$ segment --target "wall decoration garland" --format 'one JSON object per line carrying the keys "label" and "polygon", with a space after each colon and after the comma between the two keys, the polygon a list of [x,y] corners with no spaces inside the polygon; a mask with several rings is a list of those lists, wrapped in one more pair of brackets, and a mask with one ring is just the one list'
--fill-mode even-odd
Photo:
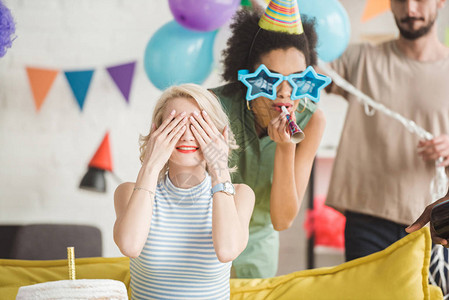
{"label": "wall decoration garland", "polygon": [[[31,67],[26,67],[26,69],[32,93],[36,108],[36,111],[39,111],[45,100],[52,86],[57,75],[60,71],[56,69],[51,69]],[[82,112],[84,105],[95,69],[85,69],[87,70],[67,71],[63,71],[76,101]],[[133,62],[106,67],[106,69],[128,104],[130,95],[136,62]]]}

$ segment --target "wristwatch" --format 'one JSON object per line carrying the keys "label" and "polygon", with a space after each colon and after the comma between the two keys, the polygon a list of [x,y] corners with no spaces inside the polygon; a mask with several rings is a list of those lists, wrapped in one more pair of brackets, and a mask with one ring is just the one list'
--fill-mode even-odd
{"label": "wristwatch", "polygon": [[212,189],[211,192],[213,196],[216,192],[223,192],[230,196],[235,195],[235,190],[234,186],[231,182],[227,181],[225,182],[216,184]]}

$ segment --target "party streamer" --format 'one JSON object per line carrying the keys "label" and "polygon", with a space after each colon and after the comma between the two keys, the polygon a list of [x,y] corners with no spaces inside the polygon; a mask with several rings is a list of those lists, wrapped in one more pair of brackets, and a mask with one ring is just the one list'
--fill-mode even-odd
{"label": "party streamer", "polygon": [[[345,80],[325,63],[319,60],[319,67],[331,77],[336,85],[342,88],[348,92],[356,96],[358,101],[365,104],[365,108],[370,107],[375,110],[380,111],[390,117],[397,120],[411,132],[417,134],[420,138],[430,140],[434,138],[432,134],[416,124],[415,122],[404,117],[400,114],[389,109],[382,104],[378,103]],[[438,166],[444,159],[441,157],[435,161],[436,173],[430,185],[430,192],[433,200],[436,200],[446,195],[449,180],[445,171],[445,166]]]}
{"label": "party streamer", "polygon": [[[357,96],[357,100],[365,105],[365,112],[367,112],[367,108],[368,106],[376,110],[380,111],[397,120],[407,128],[411,132],[417,134],[420,138],[427,139],[433,139],[433,135],[419,126],[414,122],[391,110],[366,95],[349,83],[322,61],[319,61],[319,67],[331,77],[336,85],[342,88],[353,95]],[[435,245],[432,250],[431,256],[432,258],[430,265],[429,280],[431,284],[439,286],[445,294],[444,300],[449,299],[449,286],[447,280],[447,270],[449,270],[449,265],[446,260],[444,248],[439,245]],[[435,161],[436,173],[430,184],[430,193],[433,200],[439,199],[445,196],[448,186],[448,178],[444,167],[439,165],[443,160],[442,156]]]}

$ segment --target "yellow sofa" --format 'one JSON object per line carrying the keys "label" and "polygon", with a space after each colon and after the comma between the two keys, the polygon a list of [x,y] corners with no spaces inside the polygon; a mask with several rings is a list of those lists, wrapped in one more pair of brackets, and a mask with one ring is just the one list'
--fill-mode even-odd
{"label": "yellow sofa", "polygon": [[[429,230],[425,228],[402,239],[386,249],[378,253],[333,267],[323,268],[301,271],[282,276],[265,279],[231,279],[231,300],[259,300],[264,299],[281,300],[300,299],[327,300],[332,299],[341,300],[360,299],[367,300],[398,299],[402,300],[413,299],[422,299],[429,300],[444,299],[439,287],[430,286],[427,281],[430,256],[431,242]],[[0,260],[0,299],[4,300],[15,299],[19,286],[35,284],[42,282],[68,279],[67,260],[38,261],[10,260]],[[118,258],[88,258],[76,259],[76,273],[78,279],[113,279],[125,282],[130,296],[130,288],[129,259],[124,257]]]}

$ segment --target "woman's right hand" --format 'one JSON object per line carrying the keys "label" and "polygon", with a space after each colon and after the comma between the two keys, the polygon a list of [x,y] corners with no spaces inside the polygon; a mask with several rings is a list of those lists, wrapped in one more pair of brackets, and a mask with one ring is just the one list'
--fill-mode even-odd
{"label": "woman's right hand", "polygon": [[[267,130],[267,132],[271,139],[278,145],[282,144],[283,145],[287,144],[291,146],[292,144],[289,130],[288,125],[288,121],[284,112],[281,112],[278,116],[272,119],[268,125]],[[296,121],[295,119],[292,120]]]}
{"label": "woman's right hand", "polygon": [[156,130],[155,124],[152,124],[150,135],[146,148],[144,164],[147,164],[154,168],[162,169],[170,157],[174,149],[176,144],[186,130],[186,126],[185,124],[187,120],[185,111],[175,117],[176,112],[174,109]]}

